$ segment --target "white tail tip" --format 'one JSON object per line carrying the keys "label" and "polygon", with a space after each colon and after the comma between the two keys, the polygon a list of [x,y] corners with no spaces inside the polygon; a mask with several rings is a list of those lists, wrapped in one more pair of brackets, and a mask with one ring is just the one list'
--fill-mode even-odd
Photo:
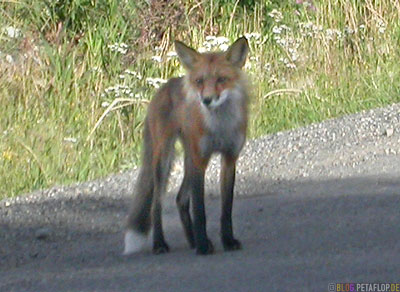
{"label": "white tail tip", "polygon": [[125,234],[125,246],[124,250],[123,255],[130,255],[130,254],[138,252],[142,250],[147,241],[147,236],[145,235],[130,229],[128,229]]}

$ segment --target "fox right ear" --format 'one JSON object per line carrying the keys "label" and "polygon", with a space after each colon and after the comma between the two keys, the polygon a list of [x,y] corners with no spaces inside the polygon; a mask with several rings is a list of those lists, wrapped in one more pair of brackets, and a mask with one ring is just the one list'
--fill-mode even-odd
{"label": "fox right ear", "polygon": [[245,37],[241,37],[232,44],[228,49],[226,55],[227,53],[227,59],[234,65],[240,68],[244,66],[249,49],[248,41]]}
{"label": "fox right ear", "polygon": [[194,64],[198,58],[199,57],[199,53],[193,49],[187,46],[183,43],[179,41],[175,41],[175,48],[179,58],[182,63],[186,69],[192,69]]}

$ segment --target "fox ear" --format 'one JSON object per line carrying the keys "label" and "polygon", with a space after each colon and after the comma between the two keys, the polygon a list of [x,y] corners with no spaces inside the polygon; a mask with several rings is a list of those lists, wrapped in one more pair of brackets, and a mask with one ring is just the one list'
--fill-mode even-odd
{"label": "fox ear", "polygon": [[244,66],[249,49],[248,41],[245,37],[241,37],[232,44],[228,49],[226,54],[226,58],[234,65],[240,68]]}
{"label": "fox ear", "polygon": [[195,62],[199,56],[199,53],[193,49],[187,46],[183,43],[179,41],[175,41],[175,48],[179,58],[182,63],[186,69],[192,69]]}

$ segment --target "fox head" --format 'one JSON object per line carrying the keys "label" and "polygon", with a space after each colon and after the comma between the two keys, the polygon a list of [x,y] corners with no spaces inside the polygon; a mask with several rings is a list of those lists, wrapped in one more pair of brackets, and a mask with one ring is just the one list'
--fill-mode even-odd
{"label": "fox head", "polygon": [[207,108],[215,108],[222,104],[231,96],[231,92],[236,86],[240,85],[243,81],[241,69],[244,66],[249,49],[248,43],[246,37],[242,37],[237,40],[224,52],[216,52],[200,53],[179,41],[175,41],[176,51],[181,62],[187,71],[187,75],[185,81],[185,86],[186,94],[192,98],[198,98]]}

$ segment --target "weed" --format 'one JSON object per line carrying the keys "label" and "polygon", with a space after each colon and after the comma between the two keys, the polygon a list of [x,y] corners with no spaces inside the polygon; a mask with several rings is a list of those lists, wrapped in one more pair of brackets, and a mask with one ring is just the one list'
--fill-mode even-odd
{"label": "weed", "polygon": [[349,113],[400,101],[399,68],[400,4],[396,1],[346,1],[342,0],[302,1],[229,1],[223,0],[201,1],[131,1],[101,0],[27,1],[3,1],[0,5],[0,163],[0,197],[12,196],[57,184],[64,184],[92,179],[133,167],[139,159],[142,124],[147,104],[157,88],[170,77],[185,74],[174,53],[173,40],[179,39],[201,50],[223,50],[237,37],[244,35],[250,40],[251,54],[246,70],[253,81],[253,97],[250,133],[252,137],[296,127]]}

